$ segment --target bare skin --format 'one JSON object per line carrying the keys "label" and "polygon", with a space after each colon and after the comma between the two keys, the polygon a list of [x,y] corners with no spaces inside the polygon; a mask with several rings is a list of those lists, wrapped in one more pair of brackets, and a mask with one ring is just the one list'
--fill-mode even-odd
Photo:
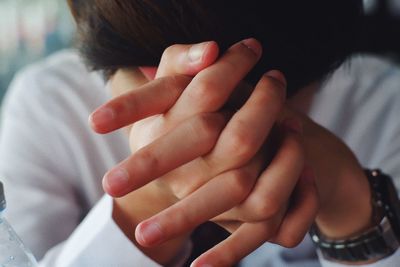
{"label": "bare skin", "polygon": [[[224,56],[217,60],[218,48],[213,41],[196,47],[179,45],[167,49],[157,70],[121,70],[112,80],[112,86],[118,96],[98,109],[91,118],[92,127],[98,132],[105,133],[131,124],[130,141],[132,156],[107,173],[104,180],[104,187],[107,192],[116,197],[115,202],[114,219],[131,240],[150,257],[163,264],[171,260],[186,241],[191,230],[204,221],[213,220],[233,233],[230,237],[198,258],[192,266],[200,266],[205,263],[215,266],[230,266],[268,240],[290,248],[300,242],[313,222],[327,235],[333,238],[343,238],[363,230],[369,226],[371,215],[369,186],[363,172],[352,152],[336,137],[309,119],[302,111],[307,105],[305,99],[311,99],[311,90],[304,90],[289,102],[284,101],[286,83],[282,74],[276,71],[265,74],[256,86],[233,112],[223,108],[232,94],[249,86],[238,86],[248,71],[254,66],[261,54],[260,46],[254,39],[232,46]],[[278,148],[269,165],[265,167],[272,150],[265,143],[274,125],[279,129]],[[201,55],[195,61],[190,54],[191,49],[197,49],[194,54]],[[135,239],[132,226],[137,226]],[[238,243],[244,236],[248,242]],[[359,216],[354,218],[355,211]]]}

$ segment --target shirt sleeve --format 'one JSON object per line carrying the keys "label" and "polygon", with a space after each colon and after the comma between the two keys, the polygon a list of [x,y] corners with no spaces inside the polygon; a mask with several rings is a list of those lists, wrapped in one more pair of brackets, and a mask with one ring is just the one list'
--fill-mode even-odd
{"label": "shirt sleeve", "polygon": [[397,267],[399,266],[400,258],[400,251],[398,248],[395,253],[390,256],[373,263],[360,265],[350,265],[329,261],[323,258],[322,254],[318,251],[318,256],[320,260],[322,267],[347,267],[351,266],[364,267]]}
{"label": "shirt sleeve", "polygon": [[[78,267],[87,266],[110,267],[128,267],[132,266],[155,267],[161,266],[145,255],[125,236],[112,219],[112,199],[104,195],[93,208],[89,205],[76,183],[83,178],[77,176],[75,161],[85,159],[73,154],[74,142],[69,142],[69,138],[74,138],[74,129],[69,129],[65,112],[59,113],[60,106],[63,102],[62,94],[53,95],[40,87],[53,88],[57,90],[64,90],[51,71],[43,73],[43,69],[32,69],[20,73],[10,88],[3,106],[0,142],[0,177],[4,184],[8,206],[5,214],[24,242],[39,261],[39,267]],[[182,266],[182,262],[187,258],[190,248],[187,243],[177,257],[174,267]],[[44,75],[50,75],[44,81],[37,78]],[[92,187],[101,186],[94,183]]]}
{"label": "shirt sleeve", "polygon": [[137,266],[156,267],[160,267],[160,265],[150,259],[134,246],[128,238],[122,232],[111,218],[112,208],[112,199],[108,196],[104,196],[90,212],[74,231],[70,237],[63,243],[62,247],[56,247],[56,249],[49,251],[41,262],[39,266],[70,267],[88,266],[121,267]]}
{"label": "shirt sleeve", "polygon": [[[138,266],[151,267],[162,267],[150,259],[134,246],[131,242],[123,233],[111,218],[113,201],[110,196],[105,195],[94,208],[68,239],[62,247],[57,247],[49,252],[41,262],[40,266],[71,267],[89,266],[120,267]],[[187,242],[168,267],[176,267],[182,266],[190,255],[191,247],[191,243]]]}
{"label": "shirt sleeve", "polygon": [[[370,125],[372,129],[365,131],[366,128],[358,127],[362,130],[357,132],[358,137],[367,134],[372,137],[369,142],[363,143],[364,147],[374,149],[368,153],[365,162],[367,168],[378,168],[391,176],[396,186],[398,192],[400,192],[400,122],[399,118],[400,110],[400,72],[397,66],[386,69],[379,78],[375,86],[370,88],[371,91],[367,101],[363,104],[368,107],[365,113],[360,112],[361,116],[358,121],[366,121],[365,125]],[[397,267],[400,263],[400,249],[398,249],[390,256],[373,263],[362,265],[355,266],[374,267]],[[319,251],[318,256],[323,267],[332,267],[353,266],[325,260]],[[357,109],[362,109],[358,105]]]}

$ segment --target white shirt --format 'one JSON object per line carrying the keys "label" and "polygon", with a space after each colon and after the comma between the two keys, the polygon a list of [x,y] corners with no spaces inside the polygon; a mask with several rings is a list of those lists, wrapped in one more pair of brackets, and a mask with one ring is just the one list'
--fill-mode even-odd
{"label": "white shirt", "polygon": [[[106,171],[130,154],[127,137],[120,132],[107,135],[99,135],[92,132],[87,123],[88,116],[94,109],[108,100],[110,96],[99,74],[88,72],[74,51],[65,51],[28,68],[17,76],[11,86],[3,105],[0,141],[0,176],[4,183],[8,206],[6,216],[28,246],[40,261],[40,267],[125,267],[136,266],[145,267],[160,266],[139,251],[125,236],[111,218],[112,202],[110,197],[102,195],[101,180]],[[400,175],[400,71],[384,61],[373,58],[359,58],[353,60],[351,66],[343,67],[335,73],[328,84],[318,92],[310,114],[314,119],[341,137],[354,151],[363,165],[370,168],[379,167],[397,179]],[[244,261],[244,266],[275,266],[318,266],[319,262],[313,247],[307,238],[299,247],[290,250],[269,244],[263,246]],[[370,266],[397,266],[400,261],[400,254],[398,250],[394,255]],[[189,251],[183,251],[173,266],[181,266]],[[322,260],[323,266],[332,266],[329,262]]]}

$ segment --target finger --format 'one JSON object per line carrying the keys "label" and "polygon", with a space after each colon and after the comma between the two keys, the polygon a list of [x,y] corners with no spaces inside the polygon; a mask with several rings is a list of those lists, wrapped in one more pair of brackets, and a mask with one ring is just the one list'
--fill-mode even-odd
{"label": "finger", "polygon": [[212,112],[220,109],[228,99],[232,92],[239,83],[254,66],[260,57],[262,48],[258,41],[254,39],[248,39],[234,45],[214,64],[197,74],[174,106],[169,112],[175,117],[186,117],[201,112]]}
{"label": "finger", "polygon": [[[205,159],[209,166],[218,173],[224,170],[240,166],[249,161],[257,152],[265,141],[279,114],[283,107],[285,99],[286,80],[281,72],[275,71],[271,71],[262,77],[248,100],[240,110],[236,112],[223,131],[215,147]],[[225,155],[230,155],[229,160]]]}
{"label": "finger", "polygon": [[192,263],[191,267],[209,266],[228,267],[232,266],[266,242],[274,233],[278,227],[280,222],[279,217],[277,219],[265,222],[255,223],[246,223],[239,227],[233,234],[223,241],[203,254]]}
{"label": "finger", "polygon": [[276,235],[270,241],[285,247],[291,248],[297,246],[304,238],[314,221],[318,211],[319,205],[319,201],[314,174],[310,168],[305,168],[297,184],[292,201],[292,206],[290,206],[282,222]]}
{"label": "finger", "polygon": [[143,67],[138,67],[139,69],[146,79],[147,82],[156,79],[156,75],[158,70],[158,67],[142,66]]}
{"label": "finger", "polygon": [[[227,172],[214,178],[187,197],[158,214],[140,224],[136,230],[136,240],[143,246],[154,246],[181,234],[189,231],[193,229],[197,226],[226,211],[237,205],[247,196],[254,184],[258,171],[254,168],[255,162],[254,162],[240,169]],[[157,229],[157,231],[152,230]]]}
{"label": "finger", "polygon": [[[193,188],[197,188],[211,178],[230,169],[235,169],[247,163],[257,152],[262,144],[265,140],[281,109],[285,98],[285,80],[282,73],[275,71],[269,72],[275,77],[266,77],[262,78],[250,97],[243,106],[231,119],[219,138],[216,145],[210,153],[168,173],[165,178],[169,179],[172,185],[178,182],[175,192],[181,198],[191,192]],[[185,190],[181,190],[181,181],[176,181],[175,177],[194,177],[189,181],[185,181]]]}
{"label": "finger", "polygon": [[242,224],[243,226],[243,222],[235,221],[225,221],[227,220],[221,221],[213,219],[211,221],[217,224],[221,227],[223,228],[230,233],[232,233],[236,231]]}
{"label": "finger", "polygon": [[254,188],[249,196],[241,205],[229,212],[230,219],[236,219],[249,222],[262,221],[272,217],[285,206],[286,206],[296,184],[304,167],[305,155],[301,134],[301,125],[299,121],[294,119],[289,119],[284,122],[285,130],[283,141],[272,161],[260,176]]}
{"label": "finger", "polygon": [[176,101],[190,81],[189,77],[181,75],[182,76],[173,76],[167,77],[150,82],[137,89],[128,92],[106,103],[93,112],[89,119],[92,128],[99,133],[107,133],[122,127],[126,126],[144,118],[157,114],[163,113],[171,107]]}
{"label": "finger", "polygon": [[89,119],[93,129],[97,132],[102,133],[106,133],[130,124],[140,119],[153,115],[163,113],[171,107],[175,102],[189,82],[189,78],[184,76],[174,77],[178,75],[195,75],[201,70],[209,66],[217,59],[219,51],[218,45],[215,42],[211,41],[193,45],[173,45],[166,49],[162,57],[159,67],[138,67],[144,76],[141,80],[146,80],[146,82],[162,77],[173,76],[171,77],[154,81],[150,84],[125,94],[111,101],[99,108],[91,115]]}
{"label": "finger", "polygon": [[140,187],[170,171],[194,159],[207,153],[214,145],[222,129],[225,125],[227,119],[224,113],[204,113],[190,119],[179,125],[171,131],[157,139],[152,143],[140,149],[134,154],[107,173],[103,179],[103,186],[105,191],[113,196],[122,196]]}
{"label": "finger", "polygon": [[219,52],[219,48],[216,42],[212,41],[191,45],[185,45],[179,44],[170,46],[165,50],[163,54],[157,71],[156,78],[168,76],[173,75],[182,74],[191,76],[195,75],[200,71],[214,63],[218,56]]}

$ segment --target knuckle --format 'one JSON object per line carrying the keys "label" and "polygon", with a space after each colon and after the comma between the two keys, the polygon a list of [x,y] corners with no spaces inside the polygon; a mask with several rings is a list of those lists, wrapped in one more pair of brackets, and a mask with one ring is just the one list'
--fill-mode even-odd
{"label": "knuckle", "polygon": [[193,225],[196,224],[195,219],[191,216],[188,213],[186,208],[181,205],[175,205],[177,206],[173,208],[175,209],[171,209],[171,215],[174,215],[166,217],[169,218],[175,217],[174,222],[172,222],[172,226],[173,224],[175,229],[176,228],[175,232],[182,231],[182,229],[185,229],[189,228]]}
{"label": "knuckle", "polygon": [[272,112],[276,112],[280,111],[284,104],[284,100],[283,99],[276,90],[265,90],[265,88],[261,88],[255,93],[257,93],[256,97],[253,102],[254,102],[254,105],[261,106],[268,106],[269,109],[272,109]]}
{"label": "knuckle", "polygon": [[281,208],[281,204],[278,197],[275,196],[271,194],[267,195],[261,194],[257,195],[253,198],[253,203],[255,219],[258,220],[266,220],[271,218],[279,213]]}
{"label": "knuckle", "polygon": [[230,193],[236,199],[241,201],[247,197],[253,185],[252,180],[249,173],[243,169],[239,169],[231,172],[230,175],[229,179],[229,183],[227,183],[228,189]]}
{"label": "knuckle", "polygon": [[164,236],[167,239],[178,234],[181,234],[195,225],[196,225],[196,220],[192,213],[188,212],[187,206],[179,205],[176,204],[169,208],[165,210],[162,214],[156,215],[157,217],[156,221],[158,221],[161,228],[162,228]]}
{"label": "knuckle", "polygon": [[223,126],[223,121],[221,118],[222,116],[218,114],[207,113],[203,113],[196,116],[196,117],[192,123],[192,130],[193,134],[199,136],[201,140],[202,140],[206,143],[213,142],[215,142]]}
{"label": "knuckle", "polygon": [[[239,68],[240,68],[238,57],[227,57],[223,60],[219,62],[221,69],[225,69],[227,72],[225,73],[236,73],[238,69]],[[240,58],[241,60],[243,59],[241,58]]]}
{"label": "knuckle", "polygon": [[267,98],[270,103],[272,103],[276,102],[281,106],[283,105],[286,99],[286,88],[281,84],[272,78],[264,75],[262,79],[260,80],[259,85],[263,88],[267,88],[267,90],[259,90],[264,92],[265,94],[265,98]]}
{"label": "knuckle", "polygon": [[228,138],[228,146],[230,153],[236,157],[240,161],[247,160],[252,157],[255,151],[257,145],[255,141],[247,132],[247,128],[242,126],[245,124],[238,121]]}
{"label": "knuckle", "polygon": [[156,156],[158,155],[151,150],[145,148],[140,150],[139,149],[136,160],[134,161],[137,167],[141,170],[150,170],[148,169],[154,170],[158,170],[160,166],[160,159]]}
{"label": "knuckle", "polygon": [[177,79],[177,75],[173,75],[171,76],[167,76],[160,79],[160,83],[162,83],[164,87],[165,88],[169,91],[170,90],[176,88],[178,77]]}
{"label": "knuckle", "polygon": [[135,93],[134,92],[131,94],[129,94],[129,97],[125,97],[121,96],[122,101],[121,102],[117,101],[119,99],[115,99],[114,106],[114,110],[115,108],[117,115],[118,113],[133,114],[137,114],[142,108],[142,102],[138,100]]}
{"label": "knuckle", "polygon": [[196,190],[201,187],[204,183],[202,180],[198,179],[177,179],[177,178],[179,174],[176,174],[175,170],[170,172],[163,176],[163,180],[161,183],[162,186],[165,186],[165,181],[167,181],[169,187],[172,191],[175,196],[180,200],[186,197],[191,194]]}
{"label": "knuckle", "polygon": [[219,99],[218,95],[219,91],[218,90],[220,86],[217,82],[209,79],[199,79],[196,83],[191,85],[190,91],[188,91],[188,96],[196,101],[206,108],[214,109],[212,108],[215,107],[219,105]]}
{"label": "knuckle", "polygon": [[186,87],[189,82],[190,82],[190,78],[184,75],[172,75],[168,76],[161,78],[159,82],[162,84],[165,89],[169,91],[181,93],[181,92],[183,89],[182,88]]}

